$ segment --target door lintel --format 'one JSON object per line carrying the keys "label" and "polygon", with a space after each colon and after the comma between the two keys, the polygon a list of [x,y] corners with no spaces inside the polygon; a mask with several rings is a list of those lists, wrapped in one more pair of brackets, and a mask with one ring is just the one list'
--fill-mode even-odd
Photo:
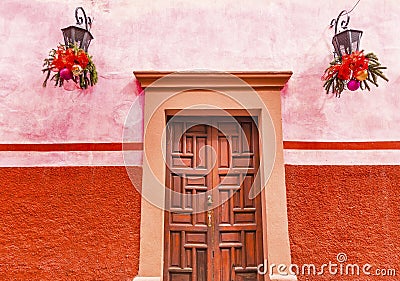
{"label": "door lintel", "polygon": [[[160,88],[178,90],[176,89],[198,88],[202,88],[206,85],[218,89],[224,89],[228,88],[233,89],[238,89],[250,86],[255,90],[281,91],[292,75],[292,71],[231,71],[225,72],[187,71],[179,72],[165,71],[161,72],[153,71],[135,71],[134,75],[140,83],[142,88],[145,89],[150,86]],[[236,79],[230,79],[230,77],[238,78],[244,81],[245,83],[238,83]],[[167,80],[162,80],[166,77],[170,78]]]}

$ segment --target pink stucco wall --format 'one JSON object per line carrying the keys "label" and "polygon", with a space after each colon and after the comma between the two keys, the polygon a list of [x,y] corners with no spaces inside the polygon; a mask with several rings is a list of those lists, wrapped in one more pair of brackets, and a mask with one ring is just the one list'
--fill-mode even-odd
{"label": "pink stucco wall", "polygon": [[[108,0],[95,1],[83,0],[60,1],[52,0],[3,0],[0,9],[0,62],[0,143],[43,142],[121,142],[124,119],[133,102],[133,111],[138,117],[136,142],[142,140],[141,125],[143,98],[138,98],[132,71],[137,70],[187,70],[200,69],[223,70],[292,70],[294,74],[282,95],[284,140],[400,140],[400,116],[398,112],[400,97],[397,92],[399,87],[398,60],[400,56],[400,38],[396,36],[399,23],[400,6],[396,0],[362,0],[351,16],[351,27],[364,30],[361,47],[367,51],[374,51],[388,68],[386,73],[390,80],[387,85],[383,80],[379,88],[373,88],[371,93],[345,93],[338,99],[325,95],[320,78],[323,71],[331,59],[331,39],[334,31],[328,28],[331,19],[337,16],[342,9],[350,9],[355,1],[333,0],[320,2],[310,1],[255,0],[247,4],[242,1],[205,1],[125,0],[114,1]],[[95,38],[88,51],[93,55],[100,76],[98,84],[91,90],[70,92],[50,85],[43,90],[42,85],[41,65],[49,50],[62,41],[61,28],[75,23],[74,8],[81,5],[95,20],[91,31]]]}

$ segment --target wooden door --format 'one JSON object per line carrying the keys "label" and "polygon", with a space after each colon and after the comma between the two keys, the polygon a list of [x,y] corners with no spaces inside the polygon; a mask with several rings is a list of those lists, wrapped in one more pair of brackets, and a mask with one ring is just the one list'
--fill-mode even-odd
{"label": "wooden door", "polygon": [[258,131],[251,117],[179,117],[173,117],[167,124],[167,148],[166,199],[164,253],[164,281],[239,281],[262,280],[262,276],[257,274],[257,265],[263,262],[261,203],[260,195],[253,199],[248,198],[250,190],[255,181],[255,177],[259,164]]}

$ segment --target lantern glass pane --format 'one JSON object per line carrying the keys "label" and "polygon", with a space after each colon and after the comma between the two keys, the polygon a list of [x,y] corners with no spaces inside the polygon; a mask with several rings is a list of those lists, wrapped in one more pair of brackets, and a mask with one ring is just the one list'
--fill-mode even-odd
{"label": "lantern glass pane", "polygon": [[354,30],[347,30],[342,32],[335,35],[332,40],[333,45],[335,49],[335,53],[341,57],[345,54],[350,54],[354,51],[358,51],[359,49],[359,45],[362,33],[362,31]]}
{"label": "lantern glass pane", "polygon": [[62,30],[64,36],[64,40],[66,45],[74,44],[76,43],[79,48],[81,48],[87,52],[90,42],[93,38],[93,37],[90,32],[84,29],[75,26],[71,26],[63,29]]}

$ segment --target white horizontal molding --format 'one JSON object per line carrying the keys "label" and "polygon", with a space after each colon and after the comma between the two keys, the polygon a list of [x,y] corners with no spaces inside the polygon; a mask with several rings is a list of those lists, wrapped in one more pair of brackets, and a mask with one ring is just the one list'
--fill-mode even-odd
{"label": "white horizontal molding", "polygon": [[161,277],[136,277],[132,280],[135,281],[161,281]]}
{"label": "white horizontal molding", "polygon": [[43,167],[50,166],[48,167],[61,166],[142,166],[142,159],[143,151],[137,151],[71,151],[43,152],[27,151],[0,151],[0,167]]}
{"label": "white horizontal molding", "polygon": [[294,165],[400,165],[400,150],[298,150],[286,149],[284,152],[284,158],[285,164]]}

